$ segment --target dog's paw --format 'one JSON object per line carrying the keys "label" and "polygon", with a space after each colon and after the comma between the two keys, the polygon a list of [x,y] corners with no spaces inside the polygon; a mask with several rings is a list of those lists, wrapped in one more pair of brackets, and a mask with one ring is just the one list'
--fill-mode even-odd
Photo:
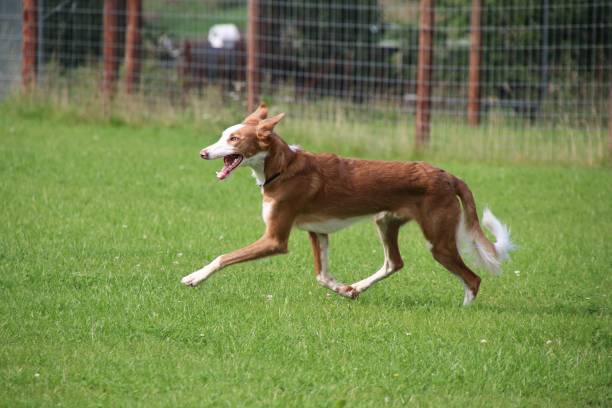
{"label": "dog's paw", "polygon": [[198,285],[203,279],[203,275],[202,271],[197,271],[185,276],[181,279],[181,283],[185,285],[194,287]]}
{"label": "dog's paw", "polygon": [[221,268],[220,263],[221,257],[218,257],[210,263],[204,267],[182,278],[181,283],[182,283],[188,286],[196,286],[208,278],[214,273]]}
{"label": "dog's paw", "polygon": [[356,299],[359,296],[360,292],[351,286],[349,285],[341,285],[343,286],[339,286],[336,290],[336,292],[342,296],[352,299]]}

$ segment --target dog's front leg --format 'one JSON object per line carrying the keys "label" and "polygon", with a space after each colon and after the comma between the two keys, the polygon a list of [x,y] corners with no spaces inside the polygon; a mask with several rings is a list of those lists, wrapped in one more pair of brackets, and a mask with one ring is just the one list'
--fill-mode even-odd
{"label": "dog's front leg", "polygon": [[238,263],[287,252],[287,248],[289,236],[293,222],[293,218],[291,212],[283,212],[277,209],[274,213],[275,217],[272,222],[268,223],[266,231],[262,237],[255,242],[245,247],[220,256],[204,267],[182,278],[181,282],[186,285],[191,286],[195,286],[208,278],[216,272],[225,267],[233,264]]}
{"label": "dog's front leg", "polygon": [[271,237],[265,235],[255,242],[245,247],[220,256],[207,265],[182,279],[182,283],[189,286],[195,286],[208,278],[213,274],[223,268],[232,264],[256,259],[264,257],[287,252],[287,243],[278,241]]}

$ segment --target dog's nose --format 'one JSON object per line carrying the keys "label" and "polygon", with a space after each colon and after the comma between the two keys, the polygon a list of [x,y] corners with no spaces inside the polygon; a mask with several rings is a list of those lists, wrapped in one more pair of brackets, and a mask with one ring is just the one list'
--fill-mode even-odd
{"label": "dog's nose", "polygon": [[200,151],[200,155],[202,159],[208,159],[209,157],[209,156],[208,152],[204,149],[203,149]]}

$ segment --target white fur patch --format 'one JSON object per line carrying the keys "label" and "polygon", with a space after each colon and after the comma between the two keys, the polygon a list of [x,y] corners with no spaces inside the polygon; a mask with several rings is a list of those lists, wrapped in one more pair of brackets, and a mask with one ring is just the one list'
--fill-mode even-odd
{"label": "white fur patch", "polygon": [[501,263],[508,258],[508,254],[514,247],[510,240],[509,229],[496,218],[487,207],[483,214],[483,225],[495,236],[496,242],[494,243],[495,253],[491,253],[486,244],[482,242],[482,238],[467,230],[465,223],[463,211],[459,223],[457,230],[457,245],[459,250],[464,254],[475,254],[478,261],[486,267],[491,272],[497,275],[501,274]]}
{"label": "white fur patch", "polygon": [[463,306],[467,306],[472,303],[475,298],[475,295],[463,279],[458,275],[453,275],[463,284],[464,288],[464,297]]}
{"label": "white fur patch", "polygon": [[496,251],[500,262],[501,262],[509,258],[509,252],[513,250],[514,246],[510,239],[510,233],[509,228],[498,220],[488,208],[485,208],[483,214],[483,224],[495,237],[496,241],[494,245]]}
{"label": "white fur patch", "polygon": [[463,305],[466,306],[470,305],[474,299],[475,297],[471,289],[464,283],[464,300]]}
{"label": "white fur patch", "polygon": [[363,219],[365,217],[351,217],[353,218],[339,219],[329,219],[325,221],[320,222],[306,223],[297,224],[297,227],[303,230],[310,231],[322,234],[327,234],[335,232],[345,228]]}
{"label": "white fur patch", "polygon": [[195,286],[210,277],[215,272],[220,269],[221,265],[221,257],[216,257],[212,262],[200,269],[182,278],[181,282],[186,285],[191,286]]}
{"label": "white fur patch", "polygon": [[473,239],[470,235],[465,224],[465,216],[463,211],[461,211],[460,216],[459,223],[457,227],[456,240],[457,248],[461,254],[465,254],[472,255],[475,249]]}
{"label": "white fur patch", "polygon": [[320,272],[316,277],[319,284],[332,290],[336,291],[340,285],[338,283],[334,278],[330,275],[328,267],[328,249],[329,243],[327,235],[319,235],[318,237],[320,248],[320,256],[321,268]]}
{"label": "white fur patch", "polygon": [[246,125],[241,124],[237,124],[230,127],[224,130],[219,140],[215,143],[206,148],[210,159],[215,159],[236,153],[234,147],[228,143],[228,139],[232,134],[240,129]]}
{"label": "white fur patch", "polygon": [[236,124],[224,130],[220,139],[221,140],[227,141],[230,136],[235,132],[239,130],[245,126],[244,124]]}
{"label": "white fur patch", "polygon": [[302,150],[301,146],[297,145],[289,145],[289,147],[293,152],[297,152]]}
{"label": "white fur patch", "polygon": [[268,154],[265,150],[257,153],[249,158],[245,158],[241,164],[251,167],[253,176],[256,180],[257,184],[261,186],[265,183],[265,175],[264,170],[265,164],[265,160]]}
{"label": "white fur patch", "polygon": [[269,202],[263,201],[262,206],[262,217],[265,224],[268,225],[269,220],[273,206],[274,203],[270,201]]}
{"label": "white fur patch", "polygon": [[389,223],[393,218],[393,214],[386,212],[381,212],[375,217],[377,224],[379,234],[383,247],[385,259],[383,264],[379,270],[370,276],[350,285],[354,289],[359,293],[363,292],[371,286],[381,280],[386,278],[399,269],[397,267],[394,263],[390,255],[390,249],[389,247],[390,243],[387,236]]}

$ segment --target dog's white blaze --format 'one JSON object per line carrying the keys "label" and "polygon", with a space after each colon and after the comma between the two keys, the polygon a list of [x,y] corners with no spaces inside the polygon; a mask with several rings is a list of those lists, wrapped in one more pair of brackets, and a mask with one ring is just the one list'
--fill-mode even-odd
{"label": "dog's white blaze", "polygon": [[230,127],[224,130],[219,140],[215,143],[206,148],[210,159],[214,159],[226,156],[235,153],[234,147],[228,143],[228,140],[231,135],[246,125],[241,124],[237,124]]}
{"label": "dog's white blaze", "polygon": [[230,127],[229,127],[223,131],[220,140],[227,141],[230,136],[235,132],[239,130],[245,126],[244,124],[237,124]]}
{"label": "dog's white blaze", "polygon": [[322,234],[327,234],[335,232],[345,228],[359,221],[364,219],[364,217],[350,217],[352,218],[340,219],[329,219],[325,221],[320,222],[308,223],[301,223],[297,224],[297,227],[303,230],[310,231]]}

